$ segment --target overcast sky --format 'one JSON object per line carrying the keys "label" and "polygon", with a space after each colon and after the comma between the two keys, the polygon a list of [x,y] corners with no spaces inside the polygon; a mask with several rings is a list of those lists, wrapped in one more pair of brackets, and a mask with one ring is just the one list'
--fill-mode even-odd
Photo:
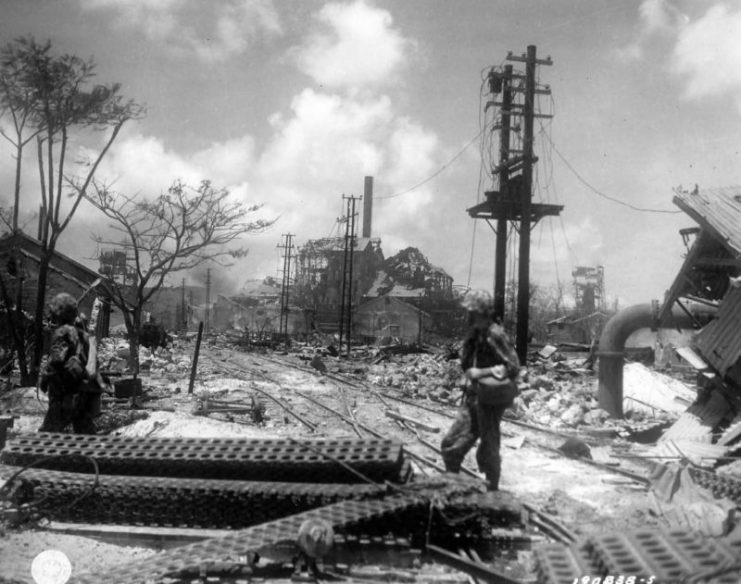
{"label": "overcast sky", "polygon": [[[381,238],[386,257],[413,245],[462,285],[492,288],[494,236],[487,223],[470,219],[465,211],[492,185],[480,180],[481,71],[504,64],[508,51],[520,54],[533,43],[540,57],[551,56],[554,66],[539,68],[540,82],[551,85],[555,118],[536,126],[537,167],[535,200],[566,205],[561,218],[545,218],[533,232],[532,280],[545,286],[560,281],[569,285],[575,265],[604,265],[607,293],[625,305],[662,297],[677,272],[684,249],[677,229],[694,225],[683,213],[639,212],[601,197],[597,192],[635,207],[673,211],[672,188],[738,185],[741,108],[741,4],[706,0],[456,0],[365,0],[329,2],[310,0],[1,0],[0,40],[3,45],[22,34],[51,41],[55,52],[95,58],[98,82],[122,82],[124,94],[146,104],[146,118],[126,125],[102,172],[127,194],[156,195],[178,178],[194,184],[205,177],[251,203],[263,203],[262,216],[280,218],[271,231],[247,238],[250,257],[222,275],[222,287],[275,273],[281,264],[278,247],[284,233],[292,233],[296,244],[337,233],[336,219],[343,211],[342,195],[362,195],[364,175],[375,177],[373,236]],[[102,218],[90,207],[83,209],[60,248],[81,260],[96,255],[89,233],[101,230]],[[12,193],[13,161],[7,144],[0,145],[0,183],[4,194]],[[22,203],[27,213],[38,207],[34,165],[28,163]]]}

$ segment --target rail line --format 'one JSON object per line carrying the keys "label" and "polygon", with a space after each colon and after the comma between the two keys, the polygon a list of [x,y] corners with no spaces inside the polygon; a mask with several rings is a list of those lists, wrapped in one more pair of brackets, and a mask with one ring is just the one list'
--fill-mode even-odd
{"label": "rail line", "polygon": [[[294,394],[332,414],[353,428],[356,434],[360,437],[359,428],[376,438],[383,437],[380,433],[355,419],[352,415],[344,414],[336,409],[304,393],[294,389]],[[263,372],[249,369],[245,366],[229,359],[227,368],[234,373],[247,373],[270,383],[278,384],[276,380]],[[333,376],[331,379],[341,384],[368,391],[383,403],[383,397],[371,386],[359,383],[350,383],[341,377]],[[412,435],[418,443],[440,455],[440,449],[423,438],[407,424],[400,423],[400,427]],[[414,460],[439,472],[445,472],[444,468],[420,455],[407,450],[406,454]],[[286,363],[273,359],[267,359],[272,362],[285,366],[289,366],[316,376],[315,370],[298,366],[291,363]],[[464,467],[461,471],[469,476],[481,480],[480,475],[471,469]],[[307,423],[285,403],[280,402],[281,407],[294,416]],[[266,396],[270,392],[251,386]],[[344,392],[344,387],[338,386],[339,391]]]}
{"label": "rail line", "polygon": [[[437,408],[393,395],[387,392],[381,392],[370,384],[351,379],[339,374],[318,373],[314,369],[263,355],[259,357],[284,367],[290,367],[314,376],[328,377],[338,383],[366,391],[373,394],[382,404],[386,398],[406,405],[430,412],[443,417],[454,418],[451,413]],[[643,485],[649,484],[646,477],[611,465],[585,458],[578,458],[579,461],[598,469],[625,477]],[[573,435],[515,420],[504,418],[505,422],[514,424],[537,432],[570,439]],[[340,412],[324,404],[314,402],[350,425],[359,437],[358,427],[368,430],[353,418],[349,419]],[[407,424],[401,423],[398,425],[411,434],[418,443],[440,455],[440,450],[423,438]],[[277,383],[274,379],[262,372],[250,370],[240,364],[231,361],[232,365],[237,367],[240,372],[247,372],[272,383]],[[547,452],[561,456],[566,456],[556,448],[531,440],[530,444]],[[422,457],[416,457],[410,453],[416,460],[439,471],[440,467]],[[462,471],[472,477],[481,478],[475,471],[464,467]],[[307,399],[305,395],[295,392],[302,398]],[[373,431],[369,431],[374,437],[379,435]],[[502,435],[509,435],[504,431]]]}
{"label": "rail line", "polygon": [[[554,540],[564,543],[572,543],[576,536],[565,526],[548,514],[540,511],[529,505],[526,508],[531,519],[531,523]],[[299,397],[332,414],[353,428],[359,436],[358,428],[377,438],[384,438],[382,434],[350,416],[343,414],[330,406],[303,392],[294,389],[293,392]],[[391,395],[385,392],[380,392],[369,384],[354,382],[352,386],[362,389],[374,395],[384,407],[390,407],[386,399],[390,399],[434,413],[449,418],[455,417],[450,414],[425,405]],[[441,457],[440,449],[423,438],[413,426],[403,421],[398,421],[399,426],[413,436],[417,442]],[[418,462],[443,474],[446,470],[439,465],[407,449],[406,455]],[[463,466],[461,472],[477,480],[482,481],[482,477],[471,469]],[[261,371],[250,371],[250,373],[272,383],[278,383]],[[306,368],[296,367],[298,369],[316,376],[316,371]],[[334,375],[333,379],[340,383],[347,383],[343,378]],[[232,361],[231,366],[238,370],[242,371],[242,366]],[[548,448],[548,450],[561,454],[558,450]],[[284,366],[287,364],[271,359]],[[610,471],[614,469],[607,467]]]}

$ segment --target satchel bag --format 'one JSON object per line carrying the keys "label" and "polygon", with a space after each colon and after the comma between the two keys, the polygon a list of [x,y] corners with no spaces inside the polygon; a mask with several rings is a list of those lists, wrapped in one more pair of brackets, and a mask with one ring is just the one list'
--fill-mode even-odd
{"label": "satchel bag", "polygon": [[518,394],[518,389],[516,381],[508,378],[499,380],[493,377],[486,377],[474,381],[474,386],[480,405],[506,407],[511,406]]}
{"label": "satchel bag", "polygon": [[[508,407],[512,405],[519,392],[516,381],[507,377],[500,379],[493,376],[484,377],[473,381],[473,385],[479,404],[489,406]],[[474,356],[474,366],[476,366],[477,359]]]}

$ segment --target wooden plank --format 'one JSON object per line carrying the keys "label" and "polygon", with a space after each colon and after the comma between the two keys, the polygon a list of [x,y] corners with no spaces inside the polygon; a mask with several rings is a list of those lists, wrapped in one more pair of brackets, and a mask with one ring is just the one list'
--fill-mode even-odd
{"label": "wooden plank", "polygon": [[223,537],[233,532],[229,530],[161,527],[150,527],[119,525],[106,525],[58,522],[51,522],[46,529],[51,532],[86,537],[115,544],[139,546],[173,547],[211,538]]}
{"label": "wooden plank", "polygon": [[396,420],[409,423],[423,430],[430,432],[436,433],[440,432],[440,428],[435,426],[431,426],[429,425],[414,419],[397,413],[390,410],[386,410],[385,415],[390,418]]}

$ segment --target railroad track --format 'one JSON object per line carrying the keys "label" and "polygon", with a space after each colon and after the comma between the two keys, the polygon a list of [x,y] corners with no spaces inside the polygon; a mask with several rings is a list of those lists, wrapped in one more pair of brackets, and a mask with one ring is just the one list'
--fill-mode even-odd
{"label": "railroad track", "polygon": [[[391,408],[389,400],[398,402],[451,419],[455,416],[450,412],[395,396],[387,392],[381,392],[371,385],[337,375],[329,377],[338,384],[375,396],[380,404],[387,408]],[[567,543],[574,541],[575,536],[570,530],[554,517],[527,505],[529,521],[542,533],[558,542]],[[332,414],[358,432],[362,431],[375,438],[383,438],[382,434],[376,430],[341,412],[324,402],[303,392],[294,390],[295,395]],[[421,436],[419,431],[409,423],[398,421],[397,425],[411,438],[426,449],[435,453],[437,459],[442,460],[439,448]],[[272,377],[259,370],[248,369],[243,365],[230,360],[227,367],[233,374],[243,374],[247,373],[264,381],[279,384]],[[425,457],[406,449],[406,455],[423,467],[431,468],[440,473],[444,473],[445,469],[438,464],[429,460]],[[314,370],[271,358],[266,359],[283,367],[287,365],[314,376],[320,375]],[[464,466],[461,472],[483,484],[483,477],[472,469]],[[548,449],[560,455],[555,449]],[[291,406],[282,405],[286,410]],[[327,377],[326,373],[320,376]],[[607,467],[609,471],[614,469]]]}
{"label": "railroad track", "polygon": [[[370,385],[336,375],[319,374],[312,369],[266,357],[259,356],[282,366],[289,366],[314,376],[329,377],[337,387],[341,402],[346,401],[345,390],[352,390],[356,392],[360,390],[375,397],[382,406],[389,407],[387,400],[392,396],[384,395]],[[357,420],[350,411],[343,413],[336,408],[305,393],[294,389],[292,393],[305,401],[317,406],[348,425],[358,436],[362,438],[361,429],[367,435],[379,438],[382,434]],[[221,367],[229,373],[239,376],[247,374],[262,381],[281,387],[279,382],[269,375],[258,369],[252,369],[233,360],[221,363]],[[310,430],[315,431],[316,425],[297,413],[294,409],[284,401],[278,400],[269,392],[253,384],[249,387],[275,402],[285,411],[298,420]],[[426,449],[435,453],[436,457],[440,457],[440,449],[425,439],[408,423],[399,423],[398,426],[412,439]],[[431,468],[438,472],[444,472],[444,468],[423,456],[407,450],[407,454],[421,465]],[[481,475],[470,468],[464,468],[463,472],[472,477],[481,480]],[[426,409],[444,417],[451,418],[451,414],[428,408]]]}
{"label": "railroad track", "polygon": [[[284,367],[290,367],[316,377],[328,378],[337,384],[338,392],[343,395],[346,388],[351,389],[375,396],[380,404],[389,409],[388,399],[417,409],[430,412],[449,419],[454,417],[449,406],[445,409],[405,399],[387,392],[380,391],[372,385],[340,374],[318,373],[314,369],[260,354],[259,358]],[[611,465],[584,458],[580,458],[582,463],[607,472],[620,475],[646,486],[648,482],[645,476]],[[378,432],[370,431],[351,416],[344,414],[331,406],[314,400],[315,404],[347,423],[356,434],[360,436],[359,429],[364,429],[369,435],[378,436]],[[409,424],[399,422],[398,426],[414,441],[435,454],[440,460],[440,451],[438,447],[421,437],[420,433]],[[229,359],[227,368],[237,374],[247,373],[264,381],[279,385],[273,377],[259,370],[255,370]],[[506,418],[504,422],[524,427],[537,433],[542,433],[566,439],[574,436],[573,435]],[[555,447],[531,439],[529,443],[536,447],[560,456],[566,456]],[[437,471],[441,470],[440,466],[419,455],[412,455],[416,461]],[[464,467],[463,472],[475,478],[481,478],[481,475],[471,468]],[[280,404],[294,417],[300,418],[287,404]],[[257,391],[274,399],[267,391],[254,387]],[[310,401],[304,393],[293,392],[301,397]],[[303,425],[309,425],[306,420],[302,420]]]}

